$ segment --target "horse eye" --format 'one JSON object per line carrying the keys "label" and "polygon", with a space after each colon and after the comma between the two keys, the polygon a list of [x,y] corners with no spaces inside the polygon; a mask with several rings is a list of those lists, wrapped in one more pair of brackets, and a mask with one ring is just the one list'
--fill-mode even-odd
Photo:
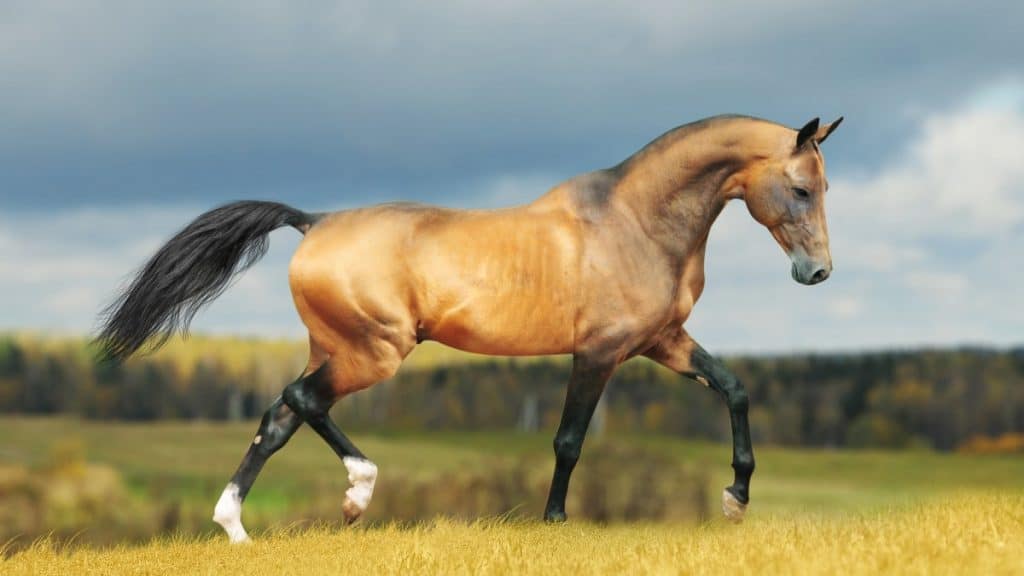
{"label": "horse eye", "polygon": [[797,187],[793,187],[793,191],[796,196],[802,199],[808,199],[810,196],[809,192],[805,189]]}

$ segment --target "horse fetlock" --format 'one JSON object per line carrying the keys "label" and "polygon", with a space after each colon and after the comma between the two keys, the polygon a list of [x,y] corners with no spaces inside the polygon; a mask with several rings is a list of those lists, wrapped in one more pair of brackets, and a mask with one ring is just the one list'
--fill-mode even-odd
{"label": "horse fetlock", "polygon": [[347,522],[354,522],[366,509],[371,501],[377,474],[377,466],[367,459],[355,457],[344,457],[343,462],[349,472],[348,479],[351,486],[346,492],[346,497],[342,507]]}
{"label": "horse fetlock", "polygon": [[722,500],[722,511],[727,520],[734,523],[740,523],[744,518],[748,502],[742,502],[731,492],[729,488],[723,489]]}
{"label": "horse fetlock", "polygon": [[[755,462],[752,455],[735,457],[732,463],[732,467],[736,475],[736,482],[740,485],[747,485],[756,467]],[[744,487],[742,494],[745,495],[746,490]]]}

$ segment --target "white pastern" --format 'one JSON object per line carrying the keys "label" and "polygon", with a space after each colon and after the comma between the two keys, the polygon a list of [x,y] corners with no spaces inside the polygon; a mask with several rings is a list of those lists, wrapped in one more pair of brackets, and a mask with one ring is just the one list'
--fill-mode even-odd
{"label": "white pastern", "polygon": [[369,460],[353,457],[344,457],[343,462],[349,472],[348,477],[351,486],[346,492],[346,500],[345,507],[347,515],[350,509],[354,514],[350,521],[366,510],[372,497],[375,482],[377,475],[377,466]]}
{"label": "white pastern", "polygon": [[232,543],[239,543],[248,542],[249,538],[241,522],[241,500],[238,486],[233,483],[229,483],[223,492],[215,507],[213,520],[224,528]]}
{"label": "white pastern", "polygon": [[722,499],[722,509],[725,516],[728,520],[734,523],[741,523],[744,517],[747,505],[741,502],[727,490],[723,490]]}

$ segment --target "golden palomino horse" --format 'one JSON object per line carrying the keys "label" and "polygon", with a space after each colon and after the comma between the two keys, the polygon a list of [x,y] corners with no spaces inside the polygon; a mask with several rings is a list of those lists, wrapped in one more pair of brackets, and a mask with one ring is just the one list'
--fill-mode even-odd
{"label": "golden palomino horse", "polygon": [[249,539],[241,522],[241,504],[268,458],[282,447],[302,423],[308,423],[343,460],[351,485],[342,506],[347,520],[359,518],[371,499],[378,468],[329,419],[328,410],[338,399],[391,377],[417,343],[430,339],[465,351],[496,355],[572,354],[573,362],[562,418],[554,440],[556,463],[544,518],[552,522],[565,520],[565,493],[595,407],[615,367],[633,356],[645,356],[720,392],[728,407],[732,424],[734,483],[723,491],[723,512],[737,522],[745,513],[754,463],[747,416],[749,398],[737,378],[696,343],[683,327],[704,287],[704,256],[711,225],[730,199],[743,200],[754,219],[766,227],[792,260],[792,278],[805,285],[827,279],[832,269],[824,207],[827,184],[820,146],[842,119],[821,127],[816,118],[797,131],[772,122],[744,116],[718,116],[672,129],[615,167],[573,177],[527,205],[495,210],[455,210],[401,202],[326,214],[310,214],[279,203],[241,200],[201,215],[164,245],[107,309],[98,341],[107,359],[122,360],[144,346],[157,347],[173,333],[186,330],[191,318],[264,253],[269,232],[289,225],[305,235],[290,264],[289,279],[295,305],[309,333],[310,356],[305,372],[270,405],[242,462],[217,503],[214,518],[235,542]]}

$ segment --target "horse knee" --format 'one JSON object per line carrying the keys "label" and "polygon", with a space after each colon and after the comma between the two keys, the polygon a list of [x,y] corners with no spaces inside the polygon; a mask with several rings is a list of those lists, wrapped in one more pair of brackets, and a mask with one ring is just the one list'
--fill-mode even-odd
{"label": "horse knee", "polygon": [[557,435],[554,440],[553,445],[556,458],[559,462],[565,462],[571,464],[575,464],[580,457],[582,444],[582,438],[578,438],[574,435],[567,434],[565,435]]}
{"label": "horse knee", "polygon": [[730,390],[726,392],[726,402],[730,411],[734,413],[747,413],[749,406],[749,394],[737,380],[735,386]]}
{"label": "horse knee", "polygon": [[711,388],[720,393],[731,412],[746,412],[749,406],[749,396],[743,385],[738,378],[729,372],[724,370],[713,371],[709,374],[703,376],[708,379]]}

